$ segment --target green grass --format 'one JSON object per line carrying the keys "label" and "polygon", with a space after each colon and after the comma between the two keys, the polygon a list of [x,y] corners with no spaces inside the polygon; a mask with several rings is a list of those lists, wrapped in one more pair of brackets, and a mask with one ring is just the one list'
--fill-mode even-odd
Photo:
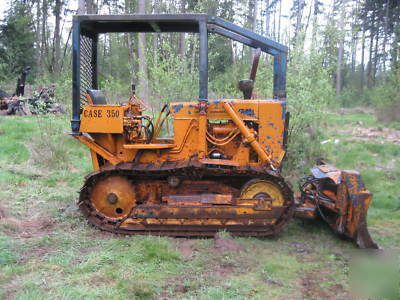
{"label": "green grass", "polygon": [[[223,232],[222,237],[233,240],[243,247],[244,251],[220,251],[215,248],[213,239],[193,239],[189,241],[192,252],[190,257],[184,256],[179,247],[183,242],[172,238],[148,236],[118,236],[102,232],[88,225],[83,217],[71,205],[75,203],[85,175],[91,172],[89,152],[69,135],[68,116],[37,117],[0,117],[0,214],[3,207],[7,218],[0,218],[0,299],[158,299],[163,297],[171,299],[240,299],[349,298],[349,261],[354,253],[359,253],[352,244],[339,238],[322,222],[295,220],[278,236],[267,238],[233,238]],[[362,121],[362,126],[378,128],[383,125],[378,123],[372,115],[353,114],[341,115],[330,113],[325,121],[326,135],[340,140],[338,144],[330,143],[322,145],[329,160],[340,168],[360,170],[366,185],[375,195],[367,218],[371,234],[382,248],[400,250],[400,221],[398,188],[400,183],[400,146],[390,143],[352,141],[340,128],[347,126],[358,126],[357,121]]]}
{"label": "green grass", "polygon": [[355,141],[352,137],[348,135],[346,128],[356,126],[361,119],[363,126],[377,128],[384,125],[378,123],[373,115],[368,115],[352,114],[339,116],[334,114],[329,114],[326,122],[328,127],[332,126],[328,132],[327,136],[330,134],[340,142],[336,143],[327,143],[323,145],[323,149],[328,155],[328,160],[341,169],[352,169],[357,170],[362,174],[364,182],[368,189],[372,191],[374,195],[372,206],[378,208],[384,208],[398,211],[400,207],[398,188],[400,185],[400,146],[390,142],[375,141],[372,137],[370,141]]}

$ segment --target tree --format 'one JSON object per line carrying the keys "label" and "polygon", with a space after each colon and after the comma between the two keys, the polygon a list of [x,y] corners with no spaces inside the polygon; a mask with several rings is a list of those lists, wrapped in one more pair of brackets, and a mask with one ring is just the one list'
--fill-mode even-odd
{"label": "tree", "polygon": [[36,40],[33,16],[31,12],[31,7],[26,4],[25,1],[15,1],[13,6],[7,11],[4,24],[0,26],[0,67],[1,69],[0,76],[6,79],[10,78],[10,74],[18,73],[26,66],[35,67],[35,49],[34,45]]}
{"label": "tree", "polygon": [[295,45],[299,35],[299,34],[302,30],[302,26],[303,12],[306,5],[306,4],[305,0],[293,0],[293,5],[291,9],[292,14],[292,18],[296,20],[294,26],[294,37],[293,39]]}
{"label": "tree", "polygon": [[[140,89],[138,94],[141,99],[148,101],[149,90],[147,70],[146,55],[147,42],[145,33],[138,33],[138,53],[139,73],[138,77],[139,81],[139,87]],[[138,0],[138,12],[142,14],[146,13],[146,0]]]}
{"label": "tree", "polygon": [[336,96],[340,96],[342,88],[342,69],[344,53],[344,51],[345,28],[346,8],[347,0],[343,0],[340,4],[341,9],[339,25],[339,29],[340,35],[339,40],[338,55],[337,62],[336,83]]}
{"label": "tree", "polygon": [[53,71],[55,75],[58,75],[60,71],[60,60],[61,38],[61,33],[60,29],[61,13],[63,2],[60,0],[55,0],[54,14],[55,16],[54,40],[52,60]]}
{"label": "tree", "polygon": [[77,14],[84,14],[86,13],[86,9],[85,0],[78,0],[78,7]]}
{"label": "tree", "polygon": [[96,12],[95,5],[93,0],[86,0],[86,5],[87,13],[90,14],[95,14]]}
{"label": "tree", "polygon": [[[185,46],[185,33],[180,33],[179,42],[179,53],[182,58],[185,54],[186,47]],[[181,8],[180,12],[183,13],[187,12],[186,11],[186,0],[181,0]]]}
{"label": "tree", "polygon": [[43,0],[41,8],[42,8],[42,14],[43,18],[41,24],[41,44],[40,48],[41,48],[39,60],[39,73],[42,77],[44,75],[45,63],[45,61],[47,57],[48,52],[47,37],[47,24],[48,8],[48,4],[47,0]]}

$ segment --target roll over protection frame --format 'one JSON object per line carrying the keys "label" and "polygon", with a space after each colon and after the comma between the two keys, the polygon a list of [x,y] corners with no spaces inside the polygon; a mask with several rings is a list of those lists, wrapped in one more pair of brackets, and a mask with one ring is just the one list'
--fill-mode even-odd
{"label": "roll over protection frame", "polygon": [[[264,52],[274,56],[273,69],[274,78],[273,83],[273,93],[275,99],[286,100],[286,69],[287,47],[278,43],[218,17],[201,14],[156,14],[152,15],[142,14],[131,14],[129,15],[74,15],[73,20],[72,56],[73,78],[73,101],[71,125],[72,132],[75,134],[79,133],[82,93],[86,93],[85,88],[98,89],[97,43],[99,34],[115,32],[178,32],[199,33],[200,48],[199,59],[199,101],[207,101],[208,97],[208,33],[215,33],[254,48],[259,48]],[[82,67],[91,74],[83,74]],[[82,55],[86,55],[84,60]]]}

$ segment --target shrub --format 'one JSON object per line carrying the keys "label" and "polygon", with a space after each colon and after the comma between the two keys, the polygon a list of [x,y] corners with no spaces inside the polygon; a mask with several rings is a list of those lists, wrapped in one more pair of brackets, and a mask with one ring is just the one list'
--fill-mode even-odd
{"label": "shrub", "polygon": [[372,101],[376,109],[376,114],[379,121],[384,122],[396,122],[400,121],[400,70],[392,72],[385,81],[382,85],[378,86],[371,91],[371,95]]}
{"label": "shrub", "polygon": [[296,171],[304,172],[313,164],[315,160],[323,155],[320,145],[320,141],[322,137],[322,132],[320,128],[324,115],[324,111],[326,107],[334,98],[334,93],[328,73],[322,66],[322,55],[316,52],[312,52],[308,57],[303,54],[302,47],[292,50],[288,67],[287,84],[288,108],[291,113],[289,136],[289,146],[286,165],[286,169],[289,175],[296,175]]}

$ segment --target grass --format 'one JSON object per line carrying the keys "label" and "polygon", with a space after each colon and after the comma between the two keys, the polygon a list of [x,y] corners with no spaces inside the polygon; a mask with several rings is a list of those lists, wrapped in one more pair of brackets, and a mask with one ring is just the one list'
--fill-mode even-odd
{"label": "grass", "polygon": [[[88,225],[73,205],[76,201],[84,176],[91,172],[90,157],[87,150],[68,135],[69,127],[67,116],[51,116],[38,118],[32,117],[9,117],[0,119],[0,252],[0,299],[160,299],[291,299],[295,298],[316,299],[334,298],[341,299],[350,297],[349,262],[354,254],[361,253],[352,244],[337,237],[322,222],[294,220],[280,236],[261,239],[255,238],[233,238],[227,233],[221,234],[222,238],[236,242],[241,251],[222,251],[217,249],[213,239],[193,239],[189,240],[150,236],[117,236],[102,232]],[[331,112],[323,124],[328,138],[340,140],[337,144],[332,142],[322,145],[329,161],[340,168],[357,169],[362,173],[366,186],[375,194],[369,213],[368,221],[371,234],[381,247],[398,251],[400,247],[400,208],[398,190],[400,179],[400,146],[392,143],[379,143],[372,139],[368,141],[353,141],[343,129],[349,126],[359,126],[379,128],[384,125],[377,122],[372,115],[356,114],[338,115]],[[191,255],[186,255],[182,249],[184,245],[189,245]]]}

